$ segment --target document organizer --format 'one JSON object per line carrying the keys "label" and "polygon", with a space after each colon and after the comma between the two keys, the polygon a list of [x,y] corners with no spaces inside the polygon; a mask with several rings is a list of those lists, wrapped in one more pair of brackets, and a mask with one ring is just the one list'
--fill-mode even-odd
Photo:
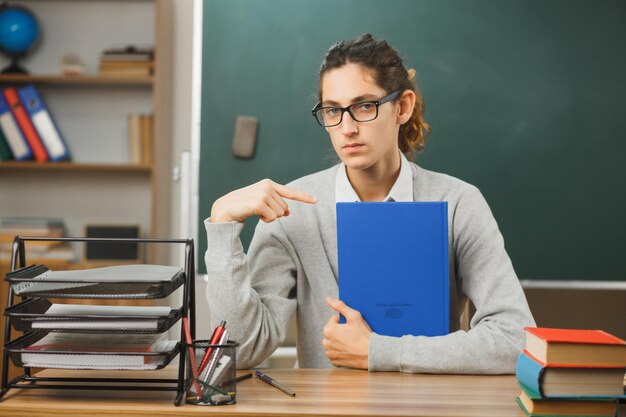
{"label": "document organizer", "polygon": [[[29,346],[48,335],[71,333],[76,336],[111,338],[117,336],[125,338],[149,338],[162,339],[158,335],[164,333],[183,316],[189,317],[192,336],[195,340],[195,267],[193,239],[76,238],[17,237],[12,244],[11,270],[5,278],[9,282],[3,350],[1,399],[11,388],[35,389],[165,391],[173,391],[177,393],[174,404],[181,405],[185,392],[185,355],[184,330],[181,325],[179,340],[159,342],[163,349],[144,351],[123,350],[117,351],[67,351],[51,349],[41,350],[28,350]],[[44,280],[32,279],[48,269],[42,265],[27,266],[25,244],[30,241],[96,242],[125,243],[168,244],[184,244],[185,264],[180,274],[175,274],[168,280],[133,279],[113,280],[106,282],[83,279],[61,280],[49,279]],[[156,314],[138,315],[132,313],[133,307],[122,308],[120,314],[115,314],[116,305],[105,314],[98,314],[97,308],[102,306],[78,306],[77,314],[46,314],[54,305],[46,298],[133,299],[153,299],[165,297],[182,285],[183,301],[179,308],[154,307]],[[139,371],[162,368],[171,362],[177,354],[179,358],[177,378],[162,379],[136,378],[99,378],[93,374],[103,369],[129,369]],[[85,372],[85,377],[55,378],[32,375],[30,366],[24,359],[33,359],[33,355],[51,365],[42,367],[77,369],[76,373]],[[8,373],[9,359],[25,372],[9,381]],[[86,362],[76,362],[87,358],[97,359],[97,364],[92,367]],[[12,339],[12,328],[24,332],[23,336]],[[81,313],[78,307],[95,310]],[[15,303],[16,297],[23,297],[21,302]],[[44,288],[41,284],[55,284]],[[80,270],[70,273],[80,274]]]}

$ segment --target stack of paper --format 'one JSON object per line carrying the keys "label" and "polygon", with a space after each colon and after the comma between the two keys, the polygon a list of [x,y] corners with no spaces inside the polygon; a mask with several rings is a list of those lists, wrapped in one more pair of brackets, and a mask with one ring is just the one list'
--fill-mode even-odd
{"label": "stack of paper", "polygon": [[[98,284],[107,284],[123,282],[130,283],[170,282],[182,274],[182,268],[173,266],[138,264],[136,265],[121,265],[81,270],[55,271],[48,270],[34,277],[31,281],[12,284],[13,291],[18,295],[83,287]],[[116,283],[116,294],[123,293]]]}
{"label": "stack of paper", "polygon": [[[111,306],[68,304],[53,304],[45,313],[43,318],[32,321],[32,329],[68,329],[109,330],[113,329],[126,330],[157,330],[158,319],[145,320],[141,317],[169,316],[170,307],[153,306]],[[138,320],[128,320],[127,317],[137,317]],[[79,320],[70,316],[81,316]],[[112,317],[111,320],[103,321],[107,317]],[[44,316],[55,316],[48,319]],[[68,316],[67,318],[62,318],[57,316]],[[118,318],[125,317],[124,321]]]}
{"label": "stack of paper", "polygon": [[[77,369],[154,369],[163,364],[167,353],[175,347],[176,341],[166,339],[166,334],[152,335],[110,334],[51,333],[24,349],[34,353],[21,353],[21,359],[25,367]],[[165,355],[146,355],[147,352],[159,352]]]}

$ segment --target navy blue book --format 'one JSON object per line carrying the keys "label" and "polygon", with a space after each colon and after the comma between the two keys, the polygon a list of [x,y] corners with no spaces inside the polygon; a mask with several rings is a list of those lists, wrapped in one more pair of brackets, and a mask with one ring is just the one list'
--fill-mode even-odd
{"label": "navy blue book", "polygon": [[436,336],[448,334],[450,321],[448,235],[447,202],[391,202],[365,203],[336,203],[338,248],[339,298],[352,308],[359,310],[374,332],[381,335],[394,336],[413,335]]}

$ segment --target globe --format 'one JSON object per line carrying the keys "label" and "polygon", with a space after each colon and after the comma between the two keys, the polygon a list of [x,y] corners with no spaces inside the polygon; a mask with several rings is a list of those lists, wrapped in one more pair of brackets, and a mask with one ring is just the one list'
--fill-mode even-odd
{"label": "globe", "polygon": [[0,7],[0,51],[11,58],[12,64],[2,70],[3,73],[28,73],[25,69],[18,65],[17,59],[26,56],[33,49],[40,37],[40,29],[37,20],[32,12],[23,6],[10,5],[5,2]]}

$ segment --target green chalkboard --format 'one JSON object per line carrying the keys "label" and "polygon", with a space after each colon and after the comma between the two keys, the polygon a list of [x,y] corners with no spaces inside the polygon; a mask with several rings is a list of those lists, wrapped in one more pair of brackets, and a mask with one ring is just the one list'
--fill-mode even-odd
{"label": "green chalkboard", "polygon": [[[291,0],[208,0],[204,2],[200,190],[200,254],[207,248],[202,221],[209,216],[212,201],[229,191],[267,177],[283,183],[334,164],[336,160],[326,133],[309,114],[317,98],[317,69],[325,52],[333,42],[368,32],[385,39],[401,51],[409,67],[415,68],[426,103],[426,116],[433,129],[425,151],[417,158],[421,167],[454,175],[479,187],[490,204],[505,239],[506,246],[520,279],[543,279],[626,280],[626,271],[626,114],[626,2],[602,0],[472,0],[388,0],[297,1]],[[259,122],[256,156],[250,160],[235,160],[231,152],[236,115],[256,116]],[[253,228],[248,224],[243,236],[244,243],[249,241]]]}

